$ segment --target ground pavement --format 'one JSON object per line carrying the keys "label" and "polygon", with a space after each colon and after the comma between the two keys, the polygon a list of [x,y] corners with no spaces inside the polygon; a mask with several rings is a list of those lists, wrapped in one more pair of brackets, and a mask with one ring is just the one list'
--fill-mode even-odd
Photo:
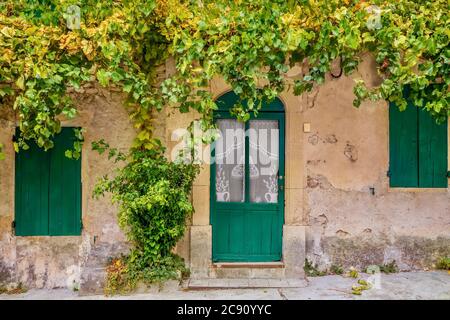
{"label": "ground pavement", "polygon": [[0,300],[11,299],[23,299],[27,300],[44,299],[86,299],[90,300],[99,299],[156,300],[160,299],[167,300],[173,299],[178,300],[218,299],[257,300],[321,300],[388,299],[417,299],[424,300],[431,299],[450,300],[450,274],[445,271],[430,271],[428,272],[403,272],[391,274],[380,274],[373,276],[362,274],[362,278],[370,280],[373,284],[372,288],[366,290],[359,296],[352,294],[352,286],[357,284],[357,279],[350,278],[336,275],[308,278],[303,286],[296,288],[209,289],[190,290],[183,288],[172,282],[161,288],[156,287],[144,293],[106,297],[102,295],[81,295],[77,292],[66,289],[33,289],[21,294],[10,295],[6,294],[0,295]]}

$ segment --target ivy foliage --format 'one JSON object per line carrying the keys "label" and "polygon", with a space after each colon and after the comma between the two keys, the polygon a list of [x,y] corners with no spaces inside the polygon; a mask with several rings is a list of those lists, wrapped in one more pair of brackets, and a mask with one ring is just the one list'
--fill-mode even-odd
{"label": "ivy foliage", "polygon": [[[189,25],[181,24],[170,25],[163,34],[173,35],[172,50],[177,59],[178,92],[189,94],[176,99],[182,112],[194,105],[197,110],[204,113],[214,104],[211,97],[206,90],[195,90],[207,86],[208,81],[220,74],[243,99],[247,100],[246,105],[236,105],[235,114],[243,120],[248,119],[249,113],[258,109],[262,100],[271,99],[287,88],[291,88],[297,95],[312,89],[314,85],[322,84],[336,60],[340,62],[344,74],[348,75],[356,70],[363,54],[369,52],[375,57],[381,81],[380,85],[368,88],[361,79],[354,88],[355,98],[354,105],[358,107],[365,100],[385,99],[394,102],[403,110],[408,103],[403,95],[405,85],[411,88],[409,98],[419,107],[425,108],[440,120],[447,118],[449,114],[449,57],[449,12],[448,2],[444,0],[392,1],[329,0],[325,1],[203,1],[203,6],[192,6],[181,16],[168,9],[170,21],[189,21]],[[305,74],[293,83],[286,76],[288,68],[300,64]],[[166,82],[168,88],[173,85],[173,78]],[[193,92],[199,102],[192,98]]]}
{"label": "ivy foliage", "polygon": [[[0,4],[0,108],[13,108],[20,127],[21,135],[15,144],[16,150],[28,147],[26,141],[32,139],[41,147],[47,150],[53,146],[52,137],[61,130],[61,119],[73,119],[77,114],[76,104],[71,99],[68,88],[81,91],[84,84],[97,81],[101,86],[118,85],[127,93],[131,116],[135,121],[136,127],[151,132],[151,108],[154,106],[151,83],[154,73],[154,65],[166,55],[167,40],[156,31],[155,1],[140,0],[136,1],[54,0],[18,0]],[[72,5],[77,5],[81,12],[79,25],[69,29],[68,19]],[[152,148],[153,142],[148,134],[146,139],[140,139],[139,144]]]}
{"label": "ivy foliage", "polygon": [[[272,99],[285,89],[301,94],[324,82],[334,63],[339,62],[345,75],[356,70],[363,54],[369,52],[375,57],[381,81],[379,85],[367,87],[361,79],[355,84],[355,107],[368,99],[383,99],[395,102],[403,110],[408,103],[403,95],[405,85],[410,88],[409,97],[416,105],[429,111],[440,121],[449,116],[449,61],[450,57],[448,0],[404,0],[252,0],[133,0],[113,1],[99,0],[17,0],[0,3],[0,108],[14,108],[22,135],[16,143],[16,150],[27,147],[26,141],[31,139],[46,150],[52,147],[52,137],[60,131],[61,119],[75,117],[78,111],[67,89],[82,90],[84,83],[97,82],[103,86],[119,86],[127,96],[130,116],[139,132],[135,148],[148,149],[159,147],[152,137],[152,112],[170,105],[184,112],[194,109],[200,113],[203,128],[212,127],[212,112],[216,107],[208,88],[209,80],[221,75],[246,103],[238,103],[234,109],[235,116],[243,120],[248,119],[249,113],[258,111],[261,101]],[[155,83],[155,67],[170,55],[175,57],[176,73],[160,85]],[[296,64],[304,71],[300,78],[293,80],[286,76],[288,69]],[[80,9],[80,26],[69,26],[74,4]]]}

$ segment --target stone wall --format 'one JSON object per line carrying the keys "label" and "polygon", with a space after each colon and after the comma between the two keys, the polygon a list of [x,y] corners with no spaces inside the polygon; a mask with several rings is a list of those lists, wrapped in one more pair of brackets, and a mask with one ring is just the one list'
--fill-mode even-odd
{"label": "stone wall", "polygon": [[27,287],[47,288],[64,287],[80,287],[101,290],[100,284],[104,281],[104,267],[108,259],[128,250],[125,238],[117,223],[117,208],[111,205],[109,197],[93,200],[92,193],[95,183],[101,176],[111,172],[112,164],[105,156],[91,150],[91,142],[104,138],[112,145],[124,151],[128,150],[135,133],[122,104],[123,98],[119,93],[93,87],[85,87],[82,94],[74,95],[74,99],[78,105],[79,115],[74,121],[63,121],[63,126],[79,126],[85,128],[85,141],[82,151],[82,215],[83,225],[82,236],[54,237],[17,237],[13,235],[11,224],[14,218],[14,163],[15,155],[12,144],[15,122],[11,115],[1,114],[4,118],[0,124],[0,141],[5,147],[6,159],[0,164],[0,284],[21,283]]}
{"label": "stone wall", "polygon": [[[302,121],[311,124],[311,132],[305,134],[303,143],[304,159],[304,173],[306,177],[304,207],[307,226],[307,257],[322,268],[326,268],[333,264],[358,267],[362,268],[370,264],[388,263],[394,260],[401,269],[407,270],[431,267],[438,257],[450,255],[450,189],[400,189],[390,188],[387,173],[389,165],[389,132],[388,106],[387,102],[364,103],[359,109],[352,107],[353,94],[352,92],[353,82],[351,78],[343,77],[339,79],[330,79],[322,86],[306,97],[303,102]],[[368,84],[375,84],[379,81],[376,76],[374,64],[371,59],[366,58],[355,77],[362,77]]]}

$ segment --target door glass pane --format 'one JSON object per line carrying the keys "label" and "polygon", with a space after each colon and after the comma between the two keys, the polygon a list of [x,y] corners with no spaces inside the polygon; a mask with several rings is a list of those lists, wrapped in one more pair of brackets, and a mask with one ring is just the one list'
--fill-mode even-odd
{"label": "door glass pane", "polygon": [[245,180],[244,167],[245,159],[245,129],[244,124],[232,119],[217,120],[218,129],[220,130],[221,136],[215,143],[216,178],[216,200],[219,202],[244,202],[245,186],[244,187]]}
{"label": "door glass pane", "polygon": [[250,201],[256,203],[278,203],[278,182],[279,160],[279,126],[277,120],[251,120],[249,127],[249,138],[250,148],[249,152],[250,186]]}

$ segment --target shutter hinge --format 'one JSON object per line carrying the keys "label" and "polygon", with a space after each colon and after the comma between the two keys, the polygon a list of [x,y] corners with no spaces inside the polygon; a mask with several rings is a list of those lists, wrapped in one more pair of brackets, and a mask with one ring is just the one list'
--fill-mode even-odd
{"label": "shutter hinge", "polygon": [[11,224],[12,234],[15,235],[15,233],[16,223],[14,219]]}
{"label": "shutter hinge", "polygon": [[80,230],[83,230],[84,226],[83,227],[83,222],[81,219],[80,224]]}
{"label": "shutter hinge", "polygon": [[447,171],[447,177],[450,178],[450,171]]}
{"label": "shutter hinge", "polygon": [[391,172],[389,169],[387,172],[387,176],[390,177],[391,177]]}

